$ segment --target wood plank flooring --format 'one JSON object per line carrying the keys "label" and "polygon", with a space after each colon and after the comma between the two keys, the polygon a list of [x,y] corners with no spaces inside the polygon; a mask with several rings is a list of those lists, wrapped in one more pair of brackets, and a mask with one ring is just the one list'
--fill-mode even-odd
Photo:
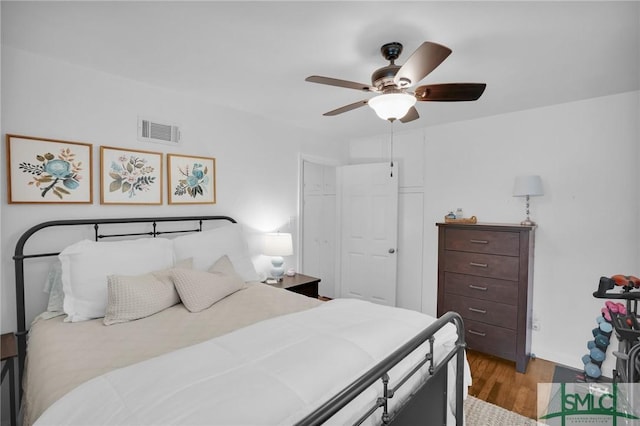
{"label": "wood plank flooring", "polygon": [[532,359],[529,363],[525,373],[518,373],[515,369],[515,363],[492,356],[473,351],[467,349],[467,358],[470,365],[472,377],[472,385],[468,390],[470,395],[533,419],[537,419],[537,383],[548,383],[552,381],[555,368],[555,363],[541,359]]}

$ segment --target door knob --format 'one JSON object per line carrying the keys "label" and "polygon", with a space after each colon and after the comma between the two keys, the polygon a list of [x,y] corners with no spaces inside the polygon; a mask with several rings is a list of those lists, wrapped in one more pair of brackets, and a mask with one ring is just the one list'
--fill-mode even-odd
{"label": "door knob", "polygon": [[395,253],[395,249],[393,248],[391,248],[387,251],[391,254]]}

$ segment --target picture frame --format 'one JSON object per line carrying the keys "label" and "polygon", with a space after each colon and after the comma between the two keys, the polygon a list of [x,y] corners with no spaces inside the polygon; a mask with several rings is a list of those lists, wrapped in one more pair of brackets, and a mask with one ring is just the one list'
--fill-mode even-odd
{"label": "picture frame", "polygon": [[168,186],[168,204],[216,204],[216,180],[215,175],[216,159],[212,157],[189,156],[177,154],[167,154]]}
{"label": "picture frame", "polygon": [[161,205],[163,201],[163,154],[159,152],[146,151],[115,147],[100,146],[100,204],[135,205]]}
{"label": "picture frame", "polygon": [[78,142],[11,134],[6,134],[6,141],[8,204],[93,204],[93,176],[92,172],[93,156],[93,144]]}

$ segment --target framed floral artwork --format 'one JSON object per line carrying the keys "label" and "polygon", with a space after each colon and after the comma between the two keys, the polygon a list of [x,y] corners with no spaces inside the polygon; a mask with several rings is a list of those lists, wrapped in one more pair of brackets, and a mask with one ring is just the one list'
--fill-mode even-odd
{"label": "framed floral artwork", "polygon": [[100,155],[101,175],[100,173],[101,204],[130,204],[161,205],[163,201],[162,180],[163,175],[162,164],[162,153],[101,146]]}
{"label": "framed floral artwork", "polygon": [[192,156],[186,156],[175,154],[167,154],[168,184],[168,199],[169,204],[216,204],[215,158]]}
{"label": "framed floral artwork", "polygon": [[6,141],[8,184],[8,203],[65,203],[88,204],[93,203],[92,178],[92,144],[7,134]]}

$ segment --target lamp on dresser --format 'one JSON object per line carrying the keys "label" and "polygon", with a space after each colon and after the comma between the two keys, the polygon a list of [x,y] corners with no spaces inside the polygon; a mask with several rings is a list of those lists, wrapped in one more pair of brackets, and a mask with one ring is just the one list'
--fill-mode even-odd
{"label": "lamp on dresser", "polygon": [[520,223],[521,225],[532,226],[536,224],[530,219],[530,196],[539,196],[544,195],[541,178],[537,175],[526,175],[524,176],[517,176],[515,180],[513,195],[515,197],[526,197],[526,219]]}
{"label": "lamp on dresser", "polygon": [[277,281],[281,281],[284,274],[284,261],[283,256],[288,256],[293,254],[292,237],[290,233],[282,233],[279,232],[275,233],[267,233],[265,236],[263,253],[268,256],[272,256],[271,261],[272,266],[271,271],[271,276]]}

